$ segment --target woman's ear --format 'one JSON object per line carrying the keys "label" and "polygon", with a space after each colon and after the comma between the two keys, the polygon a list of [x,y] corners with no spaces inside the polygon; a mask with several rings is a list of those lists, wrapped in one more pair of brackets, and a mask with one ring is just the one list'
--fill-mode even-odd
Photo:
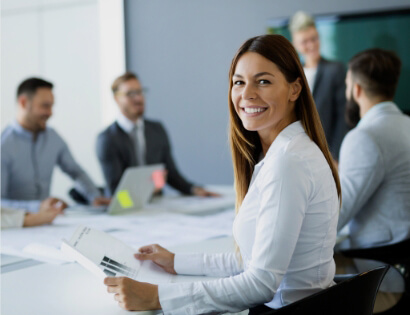
{"label": "woman's ear", "polygon": [[301,80],[299,76],[294,82],[290,83],[291,88],[290,89],[290,95],[289,100],[292,101],[296,101],[298,98],[301,92],[302,89]]}

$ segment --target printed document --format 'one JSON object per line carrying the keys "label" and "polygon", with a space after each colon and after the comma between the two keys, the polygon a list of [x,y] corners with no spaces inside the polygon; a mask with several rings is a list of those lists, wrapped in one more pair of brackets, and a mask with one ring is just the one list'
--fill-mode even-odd
{"label": "printed document", "polygon": [[62,252],[67,256],[71,258],[96,275],[101,278],[109,277],[128,277],[138,281],[149,282],[155,284],[172,282],[172,276],[150,261],[139,261],[134,256],[136,250],[110,235],[102,231],[83,226],[79,226],[76,230],[70,241],[63,240],[61,247]]}

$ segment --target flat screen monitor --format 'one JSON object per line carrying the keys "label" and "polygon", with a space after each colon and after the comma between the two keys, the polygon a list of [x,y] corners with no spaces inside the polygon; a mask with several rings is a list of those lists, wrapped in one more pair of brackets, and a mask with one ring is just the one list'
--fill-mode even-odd
{"label": "flat screen monitor", "polygon": [[[402,61],[402,70],[395,98],[397,104],[405,113],[410,114],[410,95],[409,91],[410,85],[410,8],[386,12],[371,12],[356,14],[327,14],[314,16],[321,41],[321,53],[324,58],[341,61],[346,65],[350,58],[360,51],[376,47],[395,51]],[[290,33],[288,29],[289,17],[277,18],[268,20],[268,33],[276,34],[280,34],[291,40]]]}

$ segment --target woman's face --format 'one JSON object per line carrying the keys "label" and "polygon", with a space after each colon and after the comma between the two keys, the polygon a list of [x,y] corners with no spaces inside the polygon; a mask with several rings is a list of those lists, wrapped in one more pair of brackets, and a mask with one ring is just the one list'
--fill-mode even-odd
{"label": "woman's face", "polygon": [[300,94],[301,86],[298,79],[292,83],[288,83],[285,77],[279,69],[274,63],[257,53],[253,52],[246,52],[238,61],[232,79],[232,84],[231,97],[236,111],[242,122],[245,129],[252,131],[257,131],[262,138],[267,137],[273,134],[277,135],[281,130],[295,120],[294,107],[294,103]]}
{"label": "woman's face", "polygon": [[316,28],[312,26],[304,30],[293,33],[292,36],[294,46],[298,52],[306,58],[309,58],[317,61],[320,57],[320,45],[319,36]]}

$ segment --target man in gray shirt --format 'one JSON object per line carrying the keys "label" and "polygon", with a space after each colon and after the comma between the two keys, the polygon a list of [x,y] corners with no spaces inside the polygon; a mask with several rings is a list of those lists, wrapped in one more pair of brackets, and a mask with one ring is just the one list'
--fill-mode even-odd
{"label": "man in gray shirt", "polygon": [[53,170],[56,165],[74,180],[77,190],[84,194],[93,205],[105,205],[109,203],[109,199],[102,197],[99,191],[88,176],[73,158],[67,145],[54,129],[47,127],[46,123],[51,116],[54,100],[51,83],[37,78],[29,78],[20,84],[17,91],[17,100],[18,104],[17,119],[3,130],[1,137],[1,202],[3,207],[23,209],[34,213],[47,206],[62,210],[67,206],[65,202],[57,198],[50,198],[50,187]]}
{"label": "man in gray shirt", "polygon": [[[348,100],[347,108],[361,117],[356,127],[348,133],[342,143],[339,160],[339,172],[342,191],[342,203],[338,225],[338,231],[348,224],[349,230],[349,237],[339,245],[339,249],[351,249],[375,247],[397,243],[410,238],[410,132],[410,118],[404,115],[393,101],[396,88],[400,75],[401,61],[394,53],[379,49],[370,49],[356,55],[350,60],[346,80],[346,96]],[[403,291],[403,279],[391,269],[385,277],[376,300],[375,313],[388,309],[398,301]],[[341,256],[335,256],[336,268],[345,266],[348,272],[362,272],[382,264],[376,262],[360,260],[341,263]],[[348,116],[354,119],[354,114]]]}

